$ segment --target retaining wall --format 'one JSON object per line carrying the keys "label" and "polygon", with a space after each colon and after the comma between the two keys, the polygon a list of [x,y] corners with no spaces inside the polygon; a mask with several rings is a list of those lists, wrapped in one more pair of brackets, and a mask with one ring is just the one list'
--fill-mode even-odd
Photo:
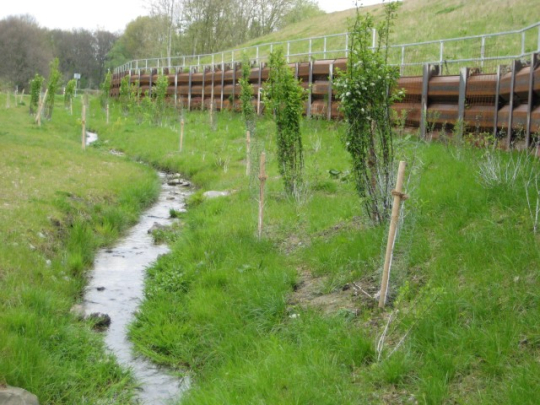
{"label": "retaining wall", "polygon": [[[459,75],[439,76],[436,66],[425,65],[422,76],[401,76],[397,87],[405,90],[405,98],[392,109],[410,126],[418,127],[425,133],[426,125],[453,126],[460,122],[463,126],[505,135],[508,146],[518,134],[523,134],[525,142],[529,147],[532,134],[540,132],[540,57],[535,53],[529,61],[514,61],[511,66],[499,66],[496,73],[481,73],[477,70],[464,68]],[[169,84],[167,93],[170,101],[189,110],[212,107],[217,110],[226,109],[240,109],[240,87],[238,83],[242,73],[241,63],[217,65],[202,72],[192,71],[175,73],[164,67],[159,73],[167,75]],[[295,75],[302,80],[302,86],[309,89],[305,112],[306,116],[317,116],[329,119],[338,119],[342,117],[333,87],[333,82],[337,69],[346,70],[346,59],[335,59],[289,64]],[[130,83],[137,83],[142,93],[151,92],[158,77],[158,70],[147,71],[141,70],[113,74],[111,96],[118,97],[121,79],[126,75],[130,75]],[[269,68],[262,64],[251,68],[250,81],[253,86],[253,103],[261,114],[264,106],[259,97],[259,91],[269,75]]]}

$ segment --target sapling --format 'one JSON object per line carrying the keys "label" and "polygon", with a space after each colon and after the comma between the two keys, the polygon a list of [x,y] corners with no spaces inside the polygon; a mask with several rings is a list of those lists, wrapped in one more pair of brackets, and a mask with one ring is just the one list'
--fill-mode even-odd
{"label": "sapling", "polygon": [[46,101],[45,108],[45,112],[47,119],[51,120],[54,107],[55,100],[55,96],[60,82],[61,74],[59,70],[59,61],[56,57],[50,64],[50,69],[48,81],[47,85],[48,93],[48,97]]}
{"label": "sapling", "polygon": [[39,104],[41,92],[44,80],[44,77],[36,73],[36,74],[30,83],[30,100],[29,111],[30,115],[34,115],[37,111]]}

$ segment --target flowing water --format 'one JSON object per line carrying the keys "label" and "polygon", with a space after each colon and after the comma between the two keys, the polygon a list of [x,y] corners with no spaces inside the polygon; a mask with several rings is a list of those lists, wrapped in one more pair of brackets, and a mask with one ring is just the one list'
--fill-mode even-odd
{"label": "flowing water", "polygon": [[134,354],[132,344],[127,338],[128,326],[133,320],[135,313],[143,295],[145,271],[161,255],[169,252],[167,245],[154,245],[152,235],[147,232],[156,224],[168,226],[172,224],[174,220],[170,218],[170,209],[185,211],[185,197],[190,194],[190,190],[179,186],[168,186],[164,172],[159,174],[163,185],[158,201],[141,216],[139,223],[129,230],[127,234],[113,247],[101,250],[97,253],[94,266],[89,273],[89,279],[84,298],[85,315],[96,313],[109,314],[112,323],[105,333],[105,344],[116,357],[121,365],[132,370],[133,374],[140,385],[139,399],[142,404],[167,404],[179,399],[181,395],[189,386],[189,380],[173,376],[164,369],[154,364],[145,358]]}

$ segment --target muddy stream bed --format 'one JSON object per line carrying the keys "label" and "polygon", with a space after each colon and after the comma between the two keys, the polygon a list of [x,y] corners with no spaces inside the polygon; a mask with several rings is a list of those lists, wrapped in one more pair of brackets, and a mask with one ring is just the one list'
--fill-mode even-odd
{"label": "muddy stream bed", "polygon": [[[114,246],[98,251],[93,267],[88,274],[88,282],[84,296],[84,309],[87,316],[96,313],[106,314],[112,319],[109,327],[104,333],[104,340],[107,347],[116,357],[120,365],[131,370],[140,387],[139,400],[141,404],[168,404],[177,402],[181,395],[189,386],[189,379],[174,376],[167,370],[134,353],[133,345],[128,338],[128,326],[134,319],[134,315],[143,297],[144,285],[146,270],[159,256],[170,252],[166,244],[155,245],[149,229],[163,226],[170,226],[174,220],[170,218],[170,210],[185,211],[185,198],[191,193],[190,189],[182,185],[182,181],[178,180],[176,185],[168,185],[165,173],[159,173],[162,184],[158,200],[146,211],[141,216],[138,223],[130,229]],[[95,134],[89,135],[89,141],[98,139]]]}

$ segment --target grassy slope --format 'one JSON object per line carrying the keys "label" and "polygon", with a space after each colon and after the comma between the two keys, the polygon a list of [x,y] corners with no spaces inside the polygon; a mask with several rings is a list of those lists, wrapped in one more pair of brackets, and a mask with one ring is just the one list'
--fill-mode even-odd
{"label": "grassy slope", "polygon": [[[39,128],[28,115],[28,107],[10,107],[0,109],[0,188],[2,192],[0,199],[0,366],[0,383],[23,387],[35,393],[43,404],[96,403],[100,401],[126,403],[132,394],[133,387],[129,374],[120,370],[112,358],[104,353],[100,337],[91,331],[89,325],[77,321],[69,312],[72,305],[79,301],[85,281],[84,272],[91,262],[96,248],[114,241],[121,231],[136,220],[141,209],[155,197],[158,187],[155,175],[150,169],[90,148],[83,152],[80,146],[80,124],[77,115],[71,117],[58,102],[52,121]],[[103,115],[95,104],[89,117],[90,126],[96,115]],[[77,101],[75,109],[80,116],[80,107]],[[3,97],[0,105],[5,106]]]}
{"label": "grassy slope", "polygon": [[[538,14],[534,12],[536,5],[535,0],[495,0],[487,2],[483,0],[405,0],[399,10],[394,33],[391,39],[391,43],[396,44],[409,43],[490,33],[519,29],[539,21]],[[277,32],[256,39],[241,45],[237,48],[272,42],[283,41],[327,35],[345,32],[349,31],[350,21],[357,14],[354,8],[317,17],[291,25]],[[368,11],[377,16],[381,15],[382,5],[361,8],[361,12]]]}
{"label": "grassy slope", "polygon": [[[414,163],[404,232],[396,254],[393,277],[394,306],[381,313],[365,300],[353,297],[329,313],[315,307],[294,305],[293,301],[303,272],[321,282],[316,295],[337,294],[352,280],[367,288],[378,285],[385,230],[368,226],[351,183],[330,178],[328,169],[346,171],[349,161],[339,140],[343,126],[317,121],[303,123],[307,189],[298,201],[284,197],[275,161],[272,123],[264,119],[258,125],[258,139],[266,144],[269,174],[264,240],[256,241],[256,190],[245,176],[242,122],[225,113],[219,115],[217,130],[210,130],[206,114],[191,113],[186,116],[187,135],[184,153],[175,152],[179,132],[136,125],[121,117],[110,130],[99,129],[112,144],[163,167],[187,173],[204,189],[233,189],[238,191],[230,197],[202,202],[198,193],[192,200],[181,232],[174,235],[173,254],[162,258],[149,273],[146,298],[131,332],[138,349],[156,360],[177,368],[190,367],[196,384],[185,399],[185,404],[402,403],[412,395],[421,403],[523,403],[538,403],[540,329],[538,325],[539,239],[532,234],[521,177],[516,186],[505,184],[490,188],[480,186],[476,173],[481,151],[400,140],[399,155]],[[400,309],[390,326],[382,361],[376,361],[375,346],[393,309]],[[393,356],[387,358],[405,334],[405,342]],[[358,317],[345,305],[351,303],[359,309]]]}

